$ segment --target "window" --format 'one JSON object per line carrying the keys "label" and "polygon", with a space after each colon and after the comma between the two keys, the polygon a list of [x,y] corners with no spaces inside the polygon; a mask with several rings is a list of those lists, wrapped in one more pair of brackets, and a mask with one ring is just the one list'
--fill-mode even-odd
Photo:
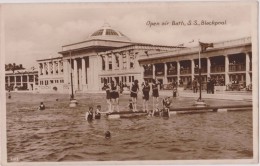
{"label": "window", "polygon": [[106,29],[106,35],[117,35],[118,37],[118,35],[114,30],[110,29]]}
{"label": "window", "polygon": [[50,80],[50,84],[53,84],[53,80]]}
{"label": "window", "polygon": [[103,32],[103,29],[102,29],[100,30],[99,30],[92,34],[91,36],[101,36]]}
{"label": "window", "polygon": [[133,82],[131,80],[131,76],[129,76],[129,82]]}
{"label": "window", "polygon": [[134,68],[134,55],[130,55],[130,68]]}
{"label": "window", "polygon": [[109,70],[112,70],[112,55],[108,55],[108,60],[109,66]]}
{"label": "window", "polygon": [[134,76],[132,76],[132,82],[134,82]]}

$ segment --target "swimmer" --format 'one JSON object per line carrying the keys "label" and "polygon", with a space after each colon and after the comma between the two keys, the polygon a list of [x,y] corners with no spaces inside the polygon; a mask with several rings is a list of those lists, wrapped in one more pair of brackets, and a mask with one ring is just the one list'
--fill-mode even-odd
{"label": "swimmer", "polygon": [[94,118],[93,107],[89,107],[89,111],[86,112],[85,119],[88,121],[92,121]]}
{"label": "swimmer", "polygon": [[169,109],[171,104],[170,97],[165,97],[162,102],[163,106],[162,112],[161,116],[164,117],[169,117],[170,116]]}
{"label": "swimmer", "polygon": [[44,106],[43,102],[41,102],[39,108],[38,106],[38,110],[45,110],[45,104]]}
{"label": "swimmer", "polygon": [[152,116],[156,116],[156,117],[160,116],[160,112],[159,108],[155,108],[153,111],[153,112]]}
{"label": "swimmer", "polygon": [[100,119],[101,117],[101,107],[102,106],[98,105],[96,110],[94,114],[95,118],[96,119]]}
{"label": "swimmer", "polygon": [[137,95],[139,90],[138,81],[139,80],[134,80],[134,84],[133,82],[131,89],[131,94],[130,95],[132,99],[133,109],[134,112],[138,111],[137,110]]}
{"label": "swimmer", "polygon": [[110,139],[111,138],[111,134],[110,131],[106,131],[105,133],[105,137],[106,139]]}
{"label": "swimmer", "polygon": [[129,99],[129,104],[128,105],[129,111],[133,111],[133,103],[131,99]]}

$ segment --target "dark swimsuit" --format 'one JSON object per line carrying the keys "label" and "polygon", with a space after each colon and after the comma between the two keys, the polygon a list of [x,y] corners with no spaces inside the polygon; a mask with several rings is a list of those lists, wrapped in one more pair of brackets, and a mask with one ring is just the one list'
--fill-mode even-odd
{"label": "dark swimsuit", "polygon": [[169,117],[168,108],[164,109],[162,111],[162,117]]}
{"label": "dark swimsuit", "polygon": [[152,84],[153,96],[154,97],[159,97],[158,86],[158,84]]}
{"label": "dark swimsuit", "polygon": [[111,93],[111,98],[114,99],[119,98],[119,93],[114,90],[117,90],[117,83],[116,85],[111,87],[112,92]]}
{"label": "dark swimsuit", "polygon": [[111,94],[109,86],[106,84],[105,83],[104,87],[106,91],[106,99],[111,99]]}
{"label": "dark swimsuit", "polygon": [[143,90],[143,99],[145,100],[149,100],[149,97],[150,85],[146,85],[148,86],[144,85]]}
{"label": "dark swimsuit", "polygon": [[40,105],[40,110],[45,110],[45,106],[44,105]]}
{"label": "dark swimsuit", "polygon": [[95,115],[95,119],[101,119],[101,114],[100,113],[96,113]]}
{"label": "dark swimsuit", "polygon": [[134,98],[137,98],[137,93],[133,93],[136,92],[137,92],[138,88],[139,89],[137,85],[133,85],[131,89],[132,92],[131,92],[130,96]]}
{"label": "dark swimsuit", "polygon": [[87,119],[89,121],[93,120],[93,114],[91,113],[89,113]]}

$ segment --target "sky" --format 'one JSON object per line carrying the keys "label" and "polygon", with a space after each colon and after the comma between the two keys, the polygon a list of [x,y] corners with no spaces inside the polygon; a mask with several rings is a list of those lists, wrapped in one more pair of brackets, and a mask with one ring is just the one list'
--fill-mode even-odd
{"label": "sky", "polygon": [[[87,40],[89,35],[101,28],[104,23],[108,23],[112,28],[121,32],[135,42],[150,43],[150,44],[175,46],[183,43],[188,47],[196,46],[198,42],[188,43],[193,40],[204,42],[215,42],[231,40],[249,36],[251,36],[253,27],[252,22],[252,4],[244,2],[243,3],[225,2],[204,2],[200,3],[180,2],[157,3],[153,2],[145,2],[141,3],[79,3],[67,4],[63,3],[51,4],[5,4],[2,9],[4,14],[5,50],[5,58],[6,64],[10,63],[23,64],[27,69],[37,65],[36,60],[46,58],[61,56],[57,53],[61,50],[63,45],[79,42]],[[201,20],[214,21],[226,21],[226,25],[187,25],[190,19],[193,23],[196,19],[201,24]],[[171,25],[172,21],[178,22],[183,21],[185,25]],[[149,26],[149,22],[158,23],[160,25],[153,26]],[[169,25],[162,25],[162,22],[169,22]]]}

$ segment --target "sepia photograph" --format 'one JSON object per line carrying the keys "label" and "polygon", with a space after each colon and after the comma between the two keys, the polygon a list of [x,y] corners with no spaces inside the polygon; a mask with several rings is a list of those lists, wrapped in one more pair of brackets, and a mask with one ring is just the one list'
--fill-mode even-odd
{"label": "sepia photograph", "polygon": [[64,165],[125,164],[227,164],[255,164],[259,162],[258,111],[258,1],[184,2],[136,2],[26,3],[9,4],[0,2],[0,14],[1,112],[1,165]]}

